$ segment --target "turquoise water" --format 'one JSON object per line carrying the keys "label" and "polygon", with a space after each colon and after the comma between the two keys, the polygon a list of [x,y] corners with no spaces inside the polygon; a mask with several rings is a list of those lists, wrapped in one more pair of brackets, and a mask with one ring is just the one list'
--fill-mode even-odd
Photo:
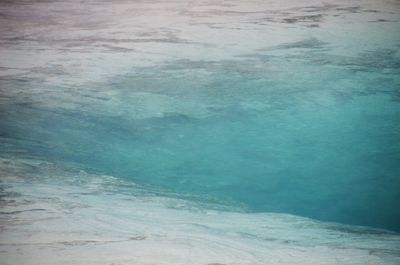
{"label": "turquoise water", "polygon": [[[219,200],[257,212],[285,212],[325,220],[399,230],[400,209],[395,205],[400,196],[399,135],[400,105],[396,99],[400,74],[395,58],[384,64],[382,69],[376,69],[361,60],[356,67],[365,68],[357,71],[333,64],[313,64],[306,58],[297,63],[295,77],[282,80],[286,73],[286,64],[270,75],[264,71],[272,62],[261,62],[256,58],[252,67],[249,61],[243,74],[238,68],[244,67],[240,60],[210,66],[205,62],[199,66],[192,62],[178,62],[155,69],[141,69],[137,74],[114,81],[105,88],[117,91],[121,97],[116,108],[126,113],[115,116],[111,113],[90,113],[76,109],[66,111],[19,103],[4,107],[1,134],[6,140],[3,152],[18,147],[26,149],[28,153],[53,161],[75,162],[94,171],[121,177],[143,185],[149,185],[179,193],[200,195],[199,198]],[[157,108],[168,103],[168,110],[155,117],[134,118],[129,113],[141,108]],[[174,101],[187,101],[192,115],[180,112]],[[213,106],[203,110],[196,109],[195,104]],[[8,147],[9,141],[15,141],[16,146]],[[373,60],[379,61],[379,52]],[[160,80],[152,80],[155,75]]]}
{"label": "turquoise water", "polygon": [[[353,231],[352,225],[371,227],[387,233],[400,231],[400,209],[397,205],[400,198],[400,55],[399,6],[396,1],[340,1],[326,5],[315,1],[288,2],[210,3],[141,2],[136,4],[122,2],[86,5],[94,14],[78,13],[75,4],[57,2],[47,5],[31,2],[27,4],[33,13],[29,17],[32,27],[10,23],[25,15],[18,4],[4,4],[2,8],[8,27],[1,30],[8,33],[1,37],[0,122],[0,156],[4,160],[1,187],[5,203],[13,196],[6,192],[8,188],[31,199],[41,193],[57,197],[57,193],[50,190],[60,187],[60,198],[68,198],[64,181],[75,183],[74,189],[91,189],[82,184],[88,176],[95,183],[108,175],[126,184],[113,186],[111,194],[126,194],[131,184],[135,198],[150,194],[191,203],[201,203],[207,209],[226,209],[244,214],[234,218],[246,220],[246,215],[281,213],[345,225],[340,231]],[[55,22],[54,26],[45,26],[38,16],[45,13]],[[111,199],[107,194],[92,200],[96,207]],[[13,180],[11,176],[19,176],[32,185],[32,190]],[[190,223],[202,217],[184,215],[180,222]],[[42,167],[49,164],[64,170],[43,171]],[[116,195],[114,204],[130,208]],[[257,220],[252,219],[237,230],[242,233],[244,228]],[[47,190],[41,191],[40,185],[53,185]],[[57,16],[61,10],[72,16]],[[110,10],[119,14],[115,21]],[[302,234],[300,241],[310,239]],[[5,242],[16,233],[3,238]],[[321,230],[310,234],[326,233]],[[139,210],[146,211],[144,204]]]}

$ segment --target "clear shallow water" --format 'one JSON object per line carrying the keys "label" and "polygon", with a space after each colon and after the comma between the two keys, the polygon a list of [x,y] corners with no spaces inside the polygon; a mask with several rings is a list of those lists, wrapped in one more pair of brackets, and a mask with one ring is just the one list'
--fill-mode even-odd
{"label": "clear shallow water", "polygon": [[[1,239],[2,255],[11,264],[30,264],[33,256],[42,262],[77,263],[89,250],[90,262],[99,264],[97,254],[121,249],[109,259],[126,264],[205,264],[210,263],[273,264],[397,264],[399,255],[398,234],[389,231],[400,231],[398,202],[400,194],[399,164],[400,156],[399,51],[399,4],[395,1],[338,1],[328,4],[315,1],[285,2],[236,1],[226,2],[89,2],[79,4],[72,2],[33,3],[28,1],[1,5],[0,91],[2,177],[1,181],[3,214]],[[56,257],[59,253],[67,253],[68,260]],[[68,261],[73,253],[79,253],[74,262]]]}

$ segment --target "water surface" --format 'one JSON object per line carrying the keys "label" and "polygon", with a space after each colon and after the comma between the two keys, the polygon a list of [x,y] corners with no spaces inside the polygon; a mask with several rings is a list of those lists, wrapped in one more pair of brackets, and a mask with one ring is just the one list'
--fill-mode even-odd
{"label": "water surface", "polygon": [[31,1],[3,2],[0,6],[0,101],[1,211],[0,258],[10,264],[113,264],[282,264],[397,264],[399,257],[400,208],[396,206],[400,198],[400,93],[400,4],[396,1],[335,1],[328,3],[317,1],[257,1],[61,1]]}

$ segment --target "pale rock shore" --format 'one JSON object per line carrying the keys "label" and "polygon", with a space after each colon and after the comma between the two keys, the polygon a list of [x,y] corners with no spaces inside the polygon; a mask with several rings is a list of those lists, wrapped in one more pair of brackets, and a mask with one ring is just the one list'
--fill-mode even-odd
{"label": "pale rock shore", "polygon": [[100,176],[77,171],[70,172],[53,164],[31,159],[1,159],[2,178],[0,184],[1,189],[0,256],[1,264],[9,265],[100,264],[135,264],[139,265],[172,264],[214,265],[219,264],[242,265],[309,264],[368,265],[400,264],[400,235],[389,231],[363,227],[321,222],[288,214],[260,213],[248,213],[225,209],[219,210],[211,205],[203,205],[147,191],[131,183],[109,176]]}

